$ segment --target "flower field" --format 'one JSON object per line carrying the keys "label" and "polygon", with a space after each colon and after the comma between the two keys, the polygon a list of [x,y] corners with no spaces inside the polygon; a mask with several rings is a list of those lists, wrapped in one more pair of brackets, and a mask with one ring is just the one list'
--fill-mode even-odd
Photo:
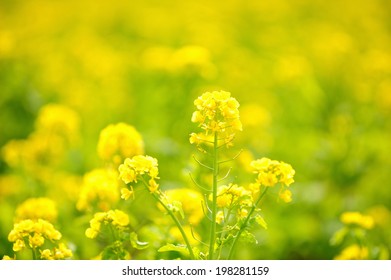
{"label": "flower field", "polygon": [[391,185],[388,181],[391,171],[391,6],[387,0],[339,1],[282,0],[270,1],[168,1],[17,0],[0,2],[0,259],[136,259],[156,260],[161,259],[391,259]]}

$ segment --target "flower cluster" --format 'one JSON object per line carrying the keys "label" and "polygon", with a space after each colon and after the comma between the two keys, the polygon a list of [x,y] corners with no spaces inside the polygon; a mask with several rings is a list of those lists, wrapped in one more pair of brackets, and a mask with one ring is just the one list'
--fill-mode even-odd
{"label": "flower cluster", "polygon": [[[231,184],[227,185],[223,185],[218,187],[217,192],[217,198],[216,202],[218,207],[221,208],[230,208],[241,205],[249,207],[252,206],[253,201],[252,200],[251,192],[242,187],[237,185],[238,184]],[[212,198],[211,194],[210,196],[210,200]]]}
{"label": "flower cluster", "polygon": [[78,210],[90,210],[94,209],[95,204],[98,209],[102,211],[106,211],[110,209],[113,204],[119,200],[119,195],[118,176],[117,172],[112,170],[106,169],[95,169],[84,175],[82,187],[80,192],[78,201],[76,206]]}
{"label": "flower cluster", "polygon": [[68,249],[64,243],[59,243],[57,247],[53,248],[53,251],[45,247],[45,240],[49,240],[52,244],[60,240],[62,236],[60,232],[54,228],[54,226],[49,222],[42,219],[35,220],[27,219],[15,224],[8,236],[8,240],[13,243],[13,251],[18,252],[25,248],[29,248],[33,250],[33,254],[37,254],[37,252],[40,252],[40,258],[45,259],[61,259],[68,258],[72,256],[72,252]]}
{"label": "flower cluster", "polygon": [[106,161],[113,162],[117,167],[126,157],[132,157],[136,155],[144,154],[144,143],[142,137],[138,131],[132,126],[124,123],[119,123],[117,124],[112,124],[103,129],[100,134],[97,148],[99,157]]}
{"label": "flower cluster", "polygon": [[[119,166],[120,177],[124,182],[126,184],[141,181],[147,185],[151,193],[157,193],[159,185],[157,184],[156,179],[159,179],[158,174],[158,163],[157,159],[149,156],[138,155],[131,158],[126,158],[123,164]],[[121,197],[126,200],[130,198],[133,194],[132,186],[130,186],[130,190],[126,188],[121,189]],[[149,176],[146,179],[144,175]]]}
{"label": "flower cluster", "polygon": [[369,251],[367,247],[363,247],[356,244],[352,244],[344,249],[341,253],[334,258],[336,260],[363,260],[368,259],[369,253]]}
{"label": "flower cluster", "polygon": [[15,220],[19,222],[20,221],[29,219],[33,220],[42,219],[51,222],[55,221],[57,217],[58,213],[55,202],[51,199],[44,197],[38,198],[30,198],[25,201],[17,207]]}
{"label": "flower cluster", "polygon": [[259,186],[272,187],[281,182],[282,187],[280,191],[280,197],[283,201],[289,203],[292,199],[292,195],[291,191],[286,188],[290,186],[294,181],[295,170],[293,169],[291,165],[284,162],[268,159],[270,158],[263,158],[252,161],[250,165],[254,169],[254,173],[259,174],[257,175],[256,184]]}
{"label": "flower cluster", "polygon": [[101,212],[95,213],[94,217],[90,221],[90,227],[85,231],[85,235],[89,238],[94,239],[98,234],[101,230],[101,226],[102,224],[106,225],[110,224],[118,230],[123,230],[129,223],[129,216],[125,213],[123,211],[119,210],[115,209],[117,210],[110,210],[106,212]]}
{"label": "flower cluster", "polygon": [[365,229],[372,229],[374,226],[374,220],[372,216],[368,215],[364,215],[358,212],[344,212],[341,216],[340,218],[342,223],[346,225],[358,226]]}
{"label": "flower cluster", "polygon": [[[215,133],[219,133],[219,139],[229,146],[231,143],[235,135],[235,131],[242,131],[242,124],[239,118],[239,109],[238,111],[239,104],[237,100],[231,96],[230,92],[222,91],[214,91],[212,92],[205,92],[193,102],[197,109],[193,114],[191,120],[195,123],[199,123],[199,126],[205,131],[204,135],[214,135]],[[192,133],[190,136],[190,142],[198,144],[206,140],[202,133]]]}

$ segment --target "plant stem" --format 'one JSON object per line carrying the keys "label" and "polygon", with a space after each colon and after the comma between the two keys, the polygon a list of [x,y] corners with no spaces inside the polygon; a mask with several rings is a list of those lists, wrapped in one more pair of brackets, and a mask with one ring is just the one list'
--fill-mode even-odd
{"label": "plant stem", "polygon": [[[190,258],[194,260],[195,259],[195,255],[194,254],[188,238],[182,226],[179,221],[175,215],[165,204],[160,198],[158,194],[154,193],[152,193],[152,195],[157,202],[160,203],[170,216],[176,225],[180,232],[186,244],[187,248],[189,252]],[[145,186],[148,191],[149,191],[149,186],[148,184],[142,176],[141,179]]]}
{"label": "plant stem", "polygon": [[235,237],[229,252],[228,259],[231,259],[233,255],[236,244],[239,239],[240,236],[243,232],[247,226],[248,223],[253,213],[257,207],[257,206],[262,199],[265,195],[268,189],[268,187],[265,187],[264,191],[262,193],[258,198],[254,205],[252,207],[246,219],[241,226],[236,236]]}
{"label": "plant stem", "polygon": [[213,158],[213,174],[212,195],[212,213],[211,222],[210,237],[209,254],[209,258],[211,261],[214,257],[215,246],[216,236],[216,226],[217,204],[217,189],[219,168],[218,157],[218,133],[216,132],[215,131],[214,135]]}
{"label": "plant stem", "polygon": [[190,258],[194,260],[195,259],[195,255],[194,254],[188,238],[183,228],[178,219],[175,215],[164,203],[157,194],[153,194],[153,196],[164,208],[170,216],[175,223],[181,234],[185,242],[190,255]]}

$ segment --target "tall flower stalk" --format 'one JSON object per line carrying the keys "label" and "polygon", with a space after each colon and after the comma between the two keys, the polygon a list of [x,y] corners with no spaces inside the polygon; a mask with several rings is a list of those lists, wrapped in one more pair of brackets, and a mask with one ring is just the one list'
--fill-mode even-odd
{"label": "tall flower stalk", "polygon": [[230,147],[235,136],[236,131],[242,131],[242,125],[239,118],[239,104],[235,98],[231,97],[231,93],[224,91],[215,91],[211,92],[206,92],[193,102],[197,109],[192,116],[192,122],[197,123],[203,132],[197,133],[190,134],[190,143],[196,144],[199,150],[206,152],[203,146],[212,144],[212,167],[209,168],[212,170],[212,182],[210,191],[212,195],[211,208],[211,219],[209,243],[209,248],[208,259],[214,259],[215,255],[216,239],[217,235],[216,230],[217,225],[216,221],[217,215],[217,198],[219,175],[219,148],[223,146]]}

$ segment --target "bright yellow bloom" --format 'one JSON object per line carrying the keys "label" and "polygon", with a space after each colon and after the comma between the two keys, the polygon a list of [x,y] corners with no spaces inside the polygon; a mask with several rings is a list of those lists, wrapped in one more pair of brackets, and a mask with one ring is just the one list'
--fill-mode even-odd
{"label": "bright yellow bloom", "polygon": [[63,105],[55,104],[47,104],[40,109],[38,116],[35,123],[36,130],[41,132],[59,135],[63,138],[69,142],[73,142],[76,139],[79,132],[80,123],[80,119],[77,113],[71,109]]}
{"label": "bright yellow bloom", "polygon": [[368,259],[369,253],[368,248],[366,247],[360,247],[359,245],[355,244],[352,245],[344,249],[339,255],[334,258],[336,260],[363,260]]}
{"label": "bright yellow bloom", "polygon": [[220,210],[220,211],[217,212],[216,217],[216,223],[221,225],[224,221],[225,217],[224,216],[224,212]]}
{"label": "bright yellow bloom", "polygon": [[36,220],[40,218],[48,221],[52,222],[56,220],[58,214],[55,202],[48,198],[43,197],[41,198],[32,198],[28,199],[18,206],[16,210],[16,219],[15,217],[16,222],[28,219]]}
{"label": "bright yellow bloom", "polygon": [[142,137],[139,133],[134,127],[124,123],[119,123],[117,124],[113,124],[108,126],[101,131],[99,139],[97,148],[99,157],[104,160],[108,161],[112,161],[116,166],[122,162],[125,158],[134,156],[139,155],[144,153],[144,143]]}
{"label": "bright yellow bloom", "polygon": [[280,182],[286,186],[288,186],[294,182],[293,178],[296,171],[290,165],[286,163],[268,159],[269,158],[262,158],[251,162],[250,165],[254,169],[254,173],[258,173],[257,183],[264,186],[271,187]]}
{"label": "bright yellow bloom", "polygon": [[[49,222],[41,219],[35,220],[27,219],[15,224],[8,236],[8,240],[13,243],[13,251],[17,252],[25,248],[38,248],[44,245],[46,239],[52,241],[50,242],[55,242],[61,239],[61,233],[55,229],[53,225]],[[43,253],[47,256],[47,250]]]}
{"label": "bright yellow bloom", "polygon": [[[152,194],[158,192],[159,185],[156,181],[156,179],[159,179],[158,174],[158,163],[157,159],[149,156],[138,155],[131,158],[126,158],[123,164],[120,165],[118,169],[119,171],[119,177],[123,180],[125,184],[136,182],[141,178],[146,183],[148,183],[148,188]],[[123,190],[121,190],[122,196],[123,199],[127,199],[128,195],[130,198],[130,194]],[[144,175],[146,175],[150,178],[145,178]]]}
{"label": "bright yellow bloom", "polygon": [[64,259],[72,257],[73,254],[71,250],[63,243],[59,243],[58,246],[58,247],[53,248],[53,250],[45,249],[46,250],[41,250],[40,249],[41,259],[48,260],[55,260]]}
{"label": "bright yellow bloom", "polygon": [[116,229],[121,231],[125,229],[129,224],[129,216],[125,213],[123,211],[119,210],[115,209],[117,210],[110,210],[106,212],[101,212],[95,213],[93,218],[90,221],[90,227],[86,229],[85,233],[86,237],[93,239],[96,238],[99,233],[100,232],[102,223],[105,224],[112,224]]}
{"label": "bright yellow bloom", "polygon": [[[238,205],[247,206],[251,206],[253,202],[251,192],[242,187],[239,186],[235,184],[230,184],[228,185],[223,185],[218,188],[217,193],[217,198],[216,202],[218,207],[223,208],[230,208]],[[209,197],[210,201],[212,199],[212,195],[210,195]]]}
{"label": "bright yellow bloom", "polygon": [[[199,123],[199,126],[205,131],[205,135],[212,135],[216,132],[219,133],[219,140],[224,142],[225,144],[230,145],[235,134],[235,131],[242,131],[242,125],[239,118],[239,109],[238,111],[239,104],[235,98],[231,97],[231,93],[224,91],[214,91],[212,92],[207,92],[203,94],[194,101],[197,111],[194,112],[191,118],[192,122]],[[203,140],[200,134],[196,134],[192,133],[190,137],[190,142],[198,145]]]}
{"label": "bright yellow bloom", "polygon": [[292,193],[291,191],[286,189],[287,190],[281,191],[279,195],[280,199],[286,203],[288,203],[292,201]]}
{"label": "bright yellow bloom", "polygon": [[15,256],[14,258],[9,257],[11,256],[5,255],[4,255],[2,259],[3,260],[15,260]]}
{"label": "bright yellow bloom", "polygon": [[125,200],[128,200],[131,196],[132,198],[134,194],[133,190],[130,190],[126,188],[122,188],[121,191],[121,198]]}
{"label": "bright yellow bloom", "polygon": [[366,215],[362,215],[361,213],[357,212],[344,212],[341,216],[341,220],[344,224],[349,225],[354,225],[359,226],[365,229],[372,229],[374,225],[374,220],[372,216]]}
{"label": "bright yellow bloom", "polygon": [[76,207],[81,211],[86,210],[90,210],[94,209],[95,204],[99,210],[105,211],[111,208],[112,205],[116,203],[119,199],[120,192],[119,190],[118,173],[112,170],[104,169],[95,169],[85,174],[83,178],[83,182]]}

